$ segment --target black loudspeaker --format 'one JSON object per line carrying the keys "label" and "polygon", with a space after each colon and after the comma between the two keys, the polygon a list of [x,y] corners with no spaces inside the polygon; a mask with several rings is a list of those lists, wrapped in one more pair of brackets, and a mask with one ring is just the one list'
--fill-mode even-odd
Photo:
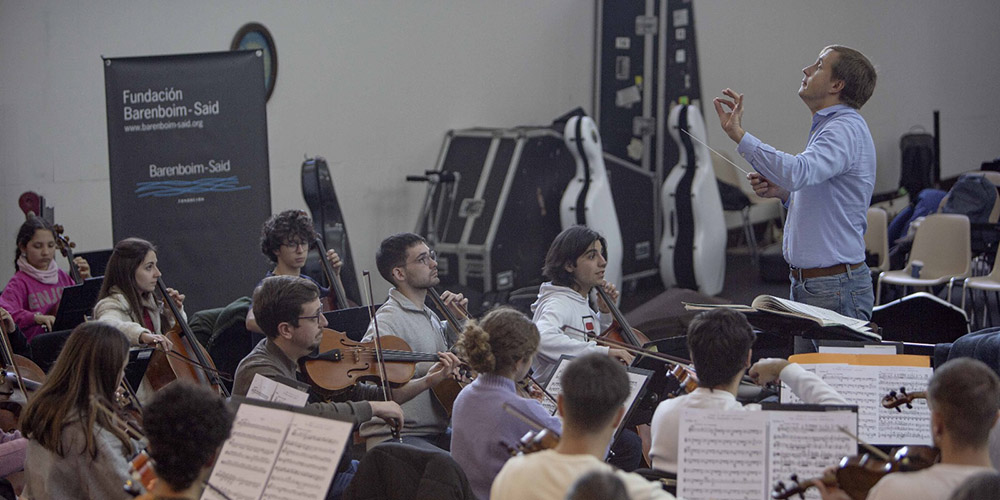
{"label": "black loudspeaker", "polygon": [[952,342],[963,335],[969,333],[967,316],[963,310],[931,294],[924,292],[919,292],[874,308],[871,321],[881,327],[883,340],[930,344]]}

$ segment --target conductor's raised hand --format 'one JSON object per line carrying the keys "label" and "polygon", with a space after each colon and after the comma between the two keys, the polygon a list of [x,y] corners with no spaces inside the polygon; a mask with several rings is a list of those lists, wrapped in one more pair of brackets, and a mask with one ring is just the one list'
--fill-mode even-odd
{"label": "conductor's raised hand", "polygon": [[745,132],[741,123],[743,112],[743,94],[739,94],[728,88],[722,93],[730,99],[717,97],[712,101],[719,117],[721,127],[733,141],[739,143],[742,139]]}

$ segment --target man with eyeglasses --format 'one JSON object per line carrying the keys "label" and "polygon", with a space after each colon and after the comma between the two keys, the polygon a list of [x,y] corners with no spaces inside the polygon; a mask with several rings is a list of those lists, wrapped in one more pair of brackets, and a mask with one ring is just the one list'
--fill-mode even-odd
{"label": "man with eyeglasses", "polygon": [[[269,271],[266,276],[282,275],[293,276],[301,276],[315,283],[319,290],[321,300],[330,294],[330,289],[323,287],[309,276],[301,274],[301,270],[307,262],[310,244],[315,239],[315,232],[311,218],[302,210],[285,210],[269,218],[262,227],[260,244],[262,253],[274,264],[273,270]],[[338,255],[333,249],[329,249],[326,256],[335,272],[339,274],[343,263]],[[246,326],[248,330],[258,333],[264,333],[256,321],[252,308],[246,319]]]}
{"label": "man with eyeglasses", "polygon": [[[440,361],[436,363],[416,363],[415,378],[405,385],[393,391],[393,399],[401,404],[408,417],[400,433],[404,442],[428,449],[438,448],[448,450],[450,446],[450,432],[447,412],[429,390],[449,376],[456,376],[460,360],[449,351],[456,339],[454,335],[430,308],[424,305],[428,290],[439,283],[436,256],[421,236],[411,233],[401,233],[390,236],[382,241],[376,255],[376,264],[381,275],[393,285],[385,302],[375,313],[380,335],[391,335],[400,337],[408,343],[414,352],[438,353]],[[368,448],[390,438],[389,426],[376,422],[369,422],[362,426],[361,435],[366,438]],[[440,298],[459,317],[463,317],[468,300],[461,294],[444,291]],[[365,342],[374,339],[375,331],[373,323],[364,337]]]}
{"label": "man with eyeglasses", "polygon": [[[253,293],[253,308],[257,321],[265,336],[240,363],[234,375],[233,395],[246,396],[256,374],[273,379],[281,378],[298,379],[298,360],[316,350],[322,338],[322,330],[328,323],[323,313],[318,286],[312,281],[296,276],[272,276],[264,279]],[[309,407],[319,410],[321,415],[347,417],[358,425],[376,418],[404,422],[403,410],[395,401],[381,401],[381,391],[373,385],[357,384],[348,394],[349,402],[330,402],[310,400]],[[332,486],[333,493],[342,491],[350,481],[357,464],[346,454]]]}

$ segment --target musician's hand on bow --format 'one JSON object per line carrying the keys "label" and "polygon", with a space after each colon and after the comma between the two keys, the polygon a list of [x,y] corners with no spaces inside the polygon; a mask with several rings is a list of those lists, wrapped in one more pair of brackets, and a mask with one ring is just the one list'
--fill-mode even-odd
{"label": "musician's hand on bow", "polygon": [[373,416],[380,418],[388,422],[392,421],[400,427],[401,429],[404,423],[404,414],[399,404],[394,401],[370,401],[369,403],[371,407]]}
{"label": "musician's hand on bow", "polygon": [[16,324],[9,312],[5,308],[0,308],[0,321],[2,321],[5,331],[9,332],[13,332],[16,328]]}
{"label": "musician's hand on bow", "polygon": [[73,264],[76,265],[80,275],[83,279],[87,279],[91,277],[91,271],[89,263],[82,257],[76,256],[73,261]]}
{"label": "musician's hand on bow", "polygon": [[55,316],[53,315],[35,314],[33,318],[35,323],[42,326],[45,331],[51,332],[55,321]]}
{"label": "musician's hand on bow", "polygon": [[332,249],[328,249],[326,253],[326,258],[330,263],[335,272],[339,275],[343,266],[343,262],[338,254]]}
{"label": "musician's hand on bow", "polygon": [[[620,294],[614,284],[605,280],[601,286],[603,289],[613,301],[617,302],[618,298]],[[610,307],[605,303],[600,295],[598,295],[597,302],[598,308],[601,313],[610,313],[611,311]]]}
{"label": "musician's hand on bow", "polygon": [[760,360],[751,367],[749,371],[749,376],[759,385],[765,385],[769,383],[778,381],[781,371],[791,363],[785,359],[775,358],[766,358]]}
{"label": "musician's hand on bow", "polygon": [[183,303],[185,299],[185,295],[172,288],[166,288],[167,292],[171,300],[175,303],[178,308],[183,308]]}
{"label": "musician's hand on bow", "polygon": [[173,344],[166,336],[149,332],[150,331],[145,331],[139,335],[139,342],[143,344],[150,345],[154,347],[162,347],[164,350],[169,351],[173,349]]}
{"label": "musician's hand on bow", "polygon": [[608,355],[620,361],[626,365],[630,365],[633,360],[635,356],[627,351],[623,349],[615,348],[609,348],[609,352]]}
{"label": "musician's hand on bow", "polygon": [[455,315],[459,319],[467,319],[467,313],[468,299],[461,293],[456,294],[448,290],[442,292],[440,297],[442,301]]}

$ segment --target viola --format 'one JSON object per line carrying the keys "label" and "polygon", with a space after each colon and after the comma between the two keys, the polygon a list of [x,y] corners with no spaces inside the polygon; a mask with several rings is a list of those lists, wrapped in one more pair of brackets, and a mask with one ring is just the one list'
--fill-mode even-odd
{"label": "viola", "polygon": [[529,425],[533,428],[523,436],[515,447],[511,447],[505,443],[500,443],[507,447],[512,456],[527,454],[554,448],[559,444],[560,436],[557,432],[544,426],[525,413],[505,402],[502,407],[505,411]]}
{"label": "viola", "polygon": [[151,358],[145,375],[154,391],[177,379],[186,379],[198,384],[210,386],[228,399],[230,392],[222,382],[219,372],[209,354],[200,343],[180,313],[179,309],[167,292],[167,288],[162,279],[157,279],[157,286],[174,319],[174,326],[164,335],[174,344],[171,352],[158,349]]}
{"label": "viola", "polygon": [[534,399],[540,402],[548,401],[553,405],[557,404],[556,398],[547,391],[528,373],[524,379],[516,382],[516,389],[519,395],[527,399]]}
{"label": "viola", "polygon": [[796,496],[803,496],[808,489],[815,486],[814,481],[818,480],[827,486],[836,486],[846,493],[854,500],[864,500],[870,490],[884,475],[895,472],[911,472],[929,467],[940,460],[939,449],[927,446],[905,446],[894,450],[892,459],[881,458],[869,453],[856,456],[844,457],[834,471],[829,472],[822,477],[800,481],[795,474],[791,476],[792,483],[787,485],[780,481],[775,485],[771,495],[771,499],[786,499]]}
{"label": "viola", "polygon": [[[378,365],[375,341],[361,342],[350,340],[346,334],[325,327],[322,332],[322,339],[317,353],[301,358],[299,362],[301,370],[310,384],[329,394],[334,394],[348,390],[358,383],[364,381],[382,382],[383,376]],[[411,380],[415,372],[415,362],[433,362],[439,359],[437,354],[421,353],[412,352],[410,346],[400,337],[386,335],[381,337],[382,345],[382,357],[385,364],[385,381],[394,386],[398,387]]]}

